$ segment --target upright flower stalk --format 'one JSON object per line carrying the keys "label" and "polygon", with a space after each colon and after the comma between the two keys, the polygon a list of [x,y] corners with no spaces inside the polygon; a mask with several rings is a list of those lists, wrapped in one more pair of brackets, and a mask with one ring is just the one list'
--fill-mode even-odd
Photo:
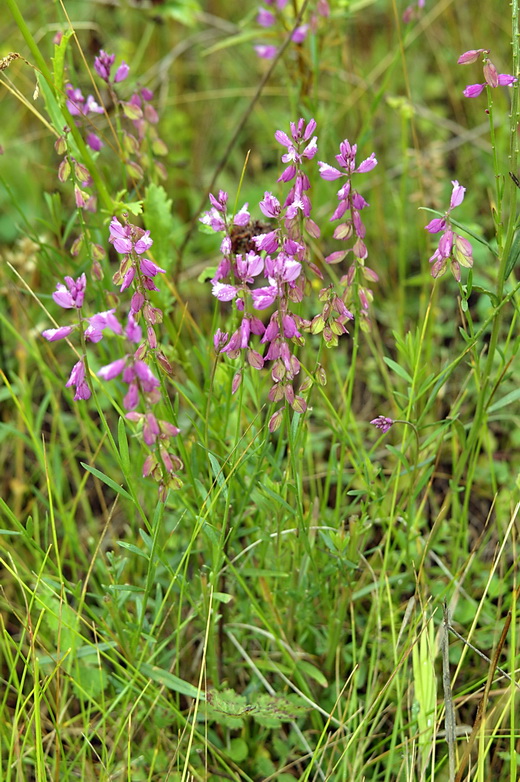
{"label": "upright flower stalk", "polygon": [[[346,324],[354,317],[345,304],[345,293],[339,296],[332,284],[321,289],[318,298],[322,305],[321,311],[311,319],[302,315],[302,307],[310,291],[310,277],[323,278],[323,271],[313,259],[308,239],[317,239],[322,233],[313,218],[308,167],[318,152],[315,120],[290,122],[290,131],[276,130],[275,139],[284,149],[281,159],[285,166],[278,179],[278,183],[291,184],[283,203],[271,191],[266,191],[258,206],[269,224],[252,219],[246,203],[235,216],[227,213],[228,194],[221,190],[217,197],[210,195],[211,208],[201,218],[201,222],[216,232],[224,234],[220,247],[222,256],[212,280],[213,295],[223,302],[231,302],[240,324],[231,335],[218,330],[214,338],[215,350],[234,359],[243,354],[251,367],[261,371],[268,362],[272,384],[267,397],[273,403],[283,402],[297,412],[305,412],[307,404],[302,394],[310,386],[305,380],[298,393],[293,387],[301,368],[297,349],[305,343],[304,333],[321,335],[327,348],[336,346],[341,335],[348,334]],[[340,191],[340,203],[331,219],[337,219],[349,210],[351,229],[344,224],[336,232],[342,238],[356,234],[355,256],[363,267],[367,252],[364,242],[365,230],[358,212],[368,204],[350,186],[351,173],[370,171],[377,163],[373,155],[357,167],[353,165],[356,149],[344,141],[338,159],[346,170],[342,172],[320,162],[320,174],[329,180],[345,176],[347,181]],[[273,432],[282,421],[283,405],[271,417],[269,427]],[[316,382],[326,382],[323,369],[317,365]],[[234,393],[238,388],[242,375],[240,370],[235,376],[232,387]],[[368,292],[363,289],[358,295],[368,308]],[[340,258],[328,257],[328,262],[341,261],[349,251],[343,251]],[[267,320],[258,314],[272,307],[272,311]],[[369,268],[366,272],[370,279],[378,278]]]}
{"label": "upright flower stalk", "polygon": [[441,233],[437,248],[429,260],[432,265],[431,273],[434,278],[442,276],[449,266],[454,277],[460,284],[461,278],[461,266],[468,268],[473,267],[472,247],[469,241],[455,232],[451,225],[451,211],[462,203],[466,189],[455,179],[452,183],[452,191],[449,207],[443,218],[435,218],[429,222],[425,229],[432,234]]}
{"label": "upright flower stalk", "polygon": [[[365,242],[366,230],[360,212],[370,205],[359,192],[353,188],[352,179],[353,175],[368,173],[376,167],[378,161],[373,153],[356,166],[357,145],[345,139],[340,145],[340,150],[336,157],[339,169],[324,162],[319,162],[320,177],[328,181],[345,180],[337,193],[338,205],[330,219],[331,222],[342,220],[334,231],[334,238],[345,242],[353,240],[352,246],[345,250],[334,251],[324,259],[330,264],[341,263],[351,252],[354,259],[346,274],[341,277],[340,282],[346,287],[343,299],[346,304],[351,303],[361,317],[360,324],[362,328],[368,328],[368,312],[373,296],[371,289],[366,287],[365,282],[377,282],[379,278],[376,272],[367,265],[368,250]],[[356,292],[360,307],[355,304]]]}

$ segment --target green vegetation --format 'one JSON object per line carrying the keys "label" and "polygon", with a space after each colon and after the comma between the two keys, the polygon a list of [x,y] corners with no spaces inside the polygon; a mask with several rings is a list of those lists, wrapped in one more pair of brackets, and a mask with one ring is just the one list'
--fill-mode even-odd
{"label": "green vegetation", "polygon": [[[257,782],[464,782],[515,782],[520,776],[520,640],[518,635],[520,483],[519,296],[517,203],[519,84],[493,83],[488,54],[500,73],[518,75],[518,3],[490,2],[477,14],[471,4],[428,0],[424,9],[377,0],[324,2],[269,3],[276,24],[258,26],[256,3],[191,0],[108,3],[6,1],[0,69],[0,291],[0,679],[0,781]],[[229,215],[248,203],[255,231],[231,229],[234,254],[251,250],[251,234],[291,230],[324,279],[308,269],[299,301],[286,263],[283,283],[256,276],[219,301],[211,293],[223,236],[198,220],[221,189],[229,193]],[[295,180],[277,181],[288,164],[275,134],[300,118],[317,122],[318,154],[303,160],[317,233],[300,210],[293,222],[270,220],[258,205],[268,191],[283,204]],[[332,165],[344,139],[357,144],[357,167],[374,152],[378,165],[352,175],[352,184],[370,204],[362,212],[368,263],[359,247],[335,265],[324,258],[353,245],[357,232],[342,245],[331,220],[344,179],[326,181],[317,161]],[[253,314],[266,327],[274,309],[288,306],[302,337],[279,336],[301,363],[301,370],[265,357],[268,344],[253,336],[254,352],[214,350],[217,328],[231,336]],[[472,246],[472,262],[434,278],[429,258],[450,229]],[[130,347],[107,317],[89,324],[102,339],[90,342],[86,319],[113,309],[125,329],[131,301],[144,338]],[[82,312],[76,289],[66,309],[53,298],[58,283],[86,275]],[[248,290],[278,285],[277,304],[252,312]],[[456,181],[467,190],[437,234],[424,226],[445,216]],[[116,55],[111,77],[104,80],[93,64],[101,49]],[[114,219],[150,231],[151,249],[142,230],[117,241]],[[464,87],[485,78],[489,83],[476,98],[463,97]],[[129,374],[137,344],[147,380]],[[277,59],[258,58],[253,45],[279,46]],[[43,339],[42,331],[71,326],[62,340]],[[343,323],[333,289],[355,317]],[[457,65],[460,54],[479,47],[475,62]],[[138,306],[133,296],[147,280],[154,282]],[[129,240],[137,270],[125,289],[130,260]],[[98,372],[124,357],[119,373]],[[389,419],[384,431],[369,424],[380,415]],[[303,23],[302,43],[289,37]],[[131,406],[132,382],[141,406]],[[153,414],[164,428],[154,433]]]}

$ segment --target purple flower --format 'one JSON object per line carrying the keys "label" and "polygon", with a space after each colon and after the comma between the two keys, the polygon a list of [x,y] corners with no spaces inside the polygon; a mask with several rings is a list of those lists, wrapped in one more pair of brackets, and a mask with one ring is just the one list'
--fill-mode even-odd
{"label": "purple flower", "polygon": [[110,71],[115,60],[115,54],[108,55],[104,50],[100,50],[99,55],[95,57],[94,64],[94,68],[98,74],[101,78],[108,82],[110,77]]}
{"label": "purple flower", "polygon": [[65,285],[61,283],[57,283],[57,289],[52,295],[54,301],[61,307],[65,309],[81,308],[83,304],[86,286],[86,276],[84,273],[75,280],[69,276],[65,276]]}
{"label": "purple flower", "polygon": [[114,246],[117,252],[121,254],[128,254],[132,252],[139,254],[146,252],[152,246],[153,241],[150,237],[150,230],[146,231],[130,224],[122,225],[114,215],[110,224],[110,233],[109,240]]}
{"label": "purple flower", "polygon": [[259,25],[267,28],[272,26],[276,23],[276,18],[274,14],[270,11],[264,8],[260,8],[256,20]]}
{"label": "purple flower", "polygon": [[384,433],[386,433],[392,426],[395,423],[393,419],[381,415],[369,422]]}
{"label": "purple flower", "polygon": [[[101,78],[109,84],[110,81],[111,70],[115,60],[115,54],[107,54],[104,50],[100,50],[99,54],[94,61],[94,68]],[[129,71],[129,66],[123,61],[118,68],[114,77],[114,83],[120,82],[127,78]]]}
{"label": "purple flower", "polygon": [[483,53],[489,54],[489,50],[483,49],[473,49],[475,50],[470,50],[464,53],[458,58],[457,63],[460,64],[467,64],[471,63],[476,62],[482,52]]}
{"label": "purple flower", "polygon": [[86,100],[79,88],[74,88],[70,83],[66,85],[65,92],[67,96],[66,106],[71,115],[76,116],[85,116],[90,113],[104,113],[104,108],[99,106],[92,95],[88,95]]}
{"label": "purple flower", "polygon": [[437,248],[429,260],[432,265],[431,275],[435,278],[442,276],[445,272],[449,262],[452,273],[459,283],[461,278],[460,270],[461,266],[468,268],[473,267],[472,248],[471,243],[451,229],[450,215],[452,210],[460,205],[464,198],[465,188],[456,179],[452,183],[452,192],[450,200],[450,205],[443,218],[433,218],[424,229],[433,234],[442,232]]}
{"label": "purple flower", "polygon": [[295,29],[290,39],[295,43],[300,44],[304,41],[306,37],[308,32],[309,27],[308,24],[301,25]]}
{"label": "purple flower", "polygon": [[75,328],[74,326],[64,326],[54,329],[48,329],[43,331],[42,335],[47,341],[52,342],[60,340],[65,338],[69,336]]}
{"label": "purple flower", "polygon": [[106,328],[110,329],[114,333],[120,335],[124,332],[121,325],[114,314],[115,308],[107,311],[101,312],[94,315],[87,319],[89,325],[85,330],[85,337],[88,341],[96,343],[100,341],[103,337],[103,330]]}
{"label": "purple flower", "polygon": [[[114,83],[118,83],[126,79],[129,73],[129,67],[127,63],[123,61],[118,68],[114,77]],[[153,97],[153,92],[152,95]]]}
{"label": "purple flower", "polygon": [[510,86],[517,81],[517,78],[509,74],[502,74],[498,73],[497,69],[489,57],[490,50],[484,49],[475,49],[463,53],[458,59],[457,63],[463,65],[473,63],[483,54],[483,67],[484,83],[479,83],[467,85],[463,92],[464,96],[470,98],[478,97],[482,92],[486,86],[493,88],[500,86]]}
{"label": "purple flower", "polygon": [[256,52],[258,57],[262,59],[274,59],[277,53],[277,47],[272,45],[256,45],[254,48]]}
{"label": "purple flower", "polygon": [[73,367],[65,387],[75,386],[75,391],[74,400],[77,401],[90,399],[91,393],[90,389],[85,379],[85,370],[84,359],[80,359]]}
{"label": "purple flower", "polygon": [[104,145],[100,138],[94,133],[91,132],[86,135],[86,142],[89,147],[94,151],[99,151]]}
{"label": "purple flower", "polygon": [[215,297],[221,301],[227,302],[233,300],[236,296],[238,292],[237,287],[229,284],[225,284],[218,282],[214,282],[212,289],[212,293]]}

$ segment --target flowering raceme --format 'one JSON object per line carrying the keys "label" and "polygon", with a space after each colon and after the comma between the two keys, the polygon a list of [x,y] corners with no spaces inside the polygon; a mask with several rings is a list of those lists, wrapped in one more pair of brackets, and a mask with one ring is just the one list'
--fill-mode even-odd
{"label": "flowering raceme", "polygon": [[451,271],[458,283],[461,279],[460,266],[468,268],[473,267],[472,247],[469,241],[452,230],[450,219],[451,211],[462,203],[466,189],[460,185],[458,181],[454,180],[450,202],[450,205],[443,218],[436,218],[430,221],[424,229],[433,234],[442,232],[436,250],[429,260],[432,265],[431,273],[434,278],[442,276],[445,272],[449,262]]}
{"label": "flowering raceme", "polygon": [[[241,316],[241,323],[231,335],[218,329],[214,337],[214,350],[235,359],[242,355],[253,369],[262,370],[268,361],[273,384],[268,394],[270,402],[283,402],[299,413],[306,409],[306,401],[293,387],[301,368],[296,349],[305,343],[305,333],[322,336],[326,347],[335,347],[341,335],[348,333],[346,326],[353,316],[345,304],[344,297],[337,294],[333,285],[322,287],[318,296],[323,309],[310,320],[294,309],[311,290],[309,275],[323,279],[323,272],[313,260],[308,238],[320,237],[320,228],[312,218],[311,185],[307,171],[318,150],[315,119],[290,122],[290,131],[276,130],[275,139],[284,149],[281,159],[285,166],[277,181],[291,186],[283,202],[267,190],[258,205],[268,224],[252,219],[246,203],[235,216],[227,213],[228,194],[221,190],[217,196],[210,195],[211,208],[199,220],[212,230],[224,234],[220,247],[222,256],[211,281],[213,295],[221,301],[230,303]],[[337,159],[342,171],[323,163],[319,164],[321,175],[330,180],[344,177],[347,181],[338,194],[340,202],[332,219],[338,219],[349,210],[350,235],[356,234],[355,252],[363,266],[367,253],[363,239],[365,232],[359,213],[368,203],[350,187],[351,174],[368,172],[378,163],[373,154],[357,167],[355,161],[356,147],[344,141]],[[271,416],[269,427],[272,431],[281,423],[282,407]],[[234,393],[239,386],[242,375],[239,369],[231,385]],[[327,382],[319,364],[316,369],[316,382]],[[337,229],[344,239],[348,232],[344,224]],[[258,314],[272,308],[267,321]],[[360,293],[360,299],[368,305],[368,295]],[[374,272],[365,268],[370,279],[377,278]],[[349,251],[345,251],[334,261],[339,262]],[[310,384],[305,380],[301,388],[306,391]]]}
{"label": "flowering raceme", "polygon": [[372,291],[361,284],[361,278],[371,282],[378,281],[378,274],[364,263],[369,254],[365,242],[366,231],[360,212],[370,204],[352,187],[352,175],[368,173],[378,164],[374,153],[356,166],[357,145],[345,139],[341,144],[336,160],[340,167],[339,169],[324,162],[318,162],[320,175],[324,180],[333,181],[342,178],[346,180],[337,193],[338,205],[330,219],[331,222],[342,219],[347,213],[347,219],[341,222],[334,230],[334,238],[346,242],[354,237],[354,244],[350,249],[333,252],[325,258],[327,263],[334,264],[342,262],[350,251],[354,254],[354,262],[349,268],[347,273],[339,281],[346,286],[345,304],[352,298],[351,289],[355,285],[359,301],[361,305],[362,327],[366,328],[366,318],[370,302],[373,298]]}
{"label": "flowering raceme", "polygon": [[[82,315],[81,311],[84,301],[86,286],[86,277],[84,273],[75,280],[69,276],[65,276],[65,284],[58,282],[56,291],[52,295],[55,302],[64,309],[76,309],[78,313],[78,324],[43,330],[42,335],[48,342],[54,342],[68,337],[77,329],[81,330],[86,342],[99,342],[103,337],[103,330],[107,328],[118,334],[122,333],[122,328],[114,314],[114,310],[103,312],[87,318]],[[91,391],[86,379],[86,366],[84,355],[74,366],[65,387],[75,387],[74,401],[90,399]]]}
{"label": "flowering raceme", "polygon": [[483,72],[485,81],[481,83],[467,85],[463,92],[464,96],[470,98],[478,97],[487,86],[494,88],[501,86],[510,86],[517,81],[517,78],[509,74],[499,74],[495,66],[489,57],[490,50],[486,49],[474,49],[463,53],[458,59],[458,64],[464,65],[474,63],[483,55]]}
{"label": "flowering raceme", "polygon": [[[256,20],[258,25],[265,30],[272,28],[273,35],[286,36],[287,32],[294,24],[288,16],[288,12],[294,10],[293,6],[289,4],[289,0],[263,0],[269,8],[259,8]],[[314,13],[309,17],[309,21],[301,24],[292,31],[291,39],[294,44],[302,44],[306,38],[310,30],[315,31],[317,27],[319,17],[327,17],[331,14],[327,0],[318,0]],[[278,46],[271,44],[259,44],[254,47],[258,57],[262,59],[273,59],[278,51]],[[287,6],[289,11],[285,10]]]}

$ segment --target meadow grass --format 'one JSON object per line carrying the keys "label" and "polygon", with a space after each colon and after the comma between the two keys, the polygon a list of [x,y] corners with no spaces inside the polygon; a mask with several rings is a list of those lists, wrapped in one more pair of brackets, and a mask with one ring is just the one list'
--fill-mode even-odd
{"label": "meadow grass", "polygon": [[[518,637],[520,466],[517,261],[518,83],[485,88],[475,99],[462,96],[466,85],[483,79],[481,61],[457,66],[461,53],[486,46],[500,73],[518,74],[518,4],[489,3],[477,14],[471,4],[427,0],[424,8],[380,1],[322,3],[268,4],[280,17],[271,28],[256,24],[257,5],[228,2],[91,3],[79,0],[53,4],[6,0],[4,48],[0,71],[2,111],[0,174],[0,370],[2,489],[0,496],[0,781],[113,780],[172,782],[199,780],[513,782],[520,777],[520,642]],[[285,167],[274,133],[302,117],[317,120],[318,156],[302,164],[309,178],[316,231],[305,234],[306,260],[315,263],[326,279],[311,275],[292,312],[309,324],[302,340],[288,339],[302,366],[295,379],[296,402],[268,398],[274,361],[259,371],[244,356],[215,351],[213,334],[240,329],[241,309],[210,294],[222,237],[198,221],[220,189],[229,192],[230,215],[248,201],[252,219],[265,220],[258,204],[268,190],[283,202],[292,183],[277,181]],[[149,302],[165,314],[158,324],[141,307],[135,317],[152,328],[142,353],[158,382],[155,413],[180,431],[167,445],[179,460],[167,477],[167,453],[157,456],[150,477],[141,473],[160,441],[143,442],[145,421],[125,419],[129,406],[122,375],[107,381],[96,374],[127,351],[113,331],[87,347],[83,324],[60,341],[45,341],[42,331],[78,322],[76,304],[61,310],[52,295],[65,276],[86,275],[85,316],[115,308],[123,323],[134,289],[122,290],[113,216],[151,231],[153,263],[160,267]],[[333,266],[324,257],[346,247],[333,236],[338,183],[321,178],[316,160],[332,164],[344,138],[358,145],[357,166],[375,152],[378,166],[352,177],[370,206],[362,210],[369,264],[379,280],[363,278],[364,259],[358,259],[351,287],[341,282],[354,255]],[[452,230],[472,244],[474,267],[432,278],[429,260],[440,239],[424,227],[447,212],[454,180],[467,189],[450,218]],[[342,337],[316,325],[330,283],[355,314]],[[103,82],[93,63],[101,48],[131,66],[126,80]],[[94,97],[101,112],[71,114],[66,102],[68,82]],[[76,401],[67,379],[86,349],[88,399]],[[134,90],[153,90],[143,125],[129,99]],[[276,60],[257,58],[253,44],[277,45]],[[311,26],[301,44],[289,37],[302,22]],[[385,432],[370,425],[379,415],[394,422]],[[105,145],[98,153],[87,144],[93,131]],[[274,306],[256,313],[266,326]]]}

